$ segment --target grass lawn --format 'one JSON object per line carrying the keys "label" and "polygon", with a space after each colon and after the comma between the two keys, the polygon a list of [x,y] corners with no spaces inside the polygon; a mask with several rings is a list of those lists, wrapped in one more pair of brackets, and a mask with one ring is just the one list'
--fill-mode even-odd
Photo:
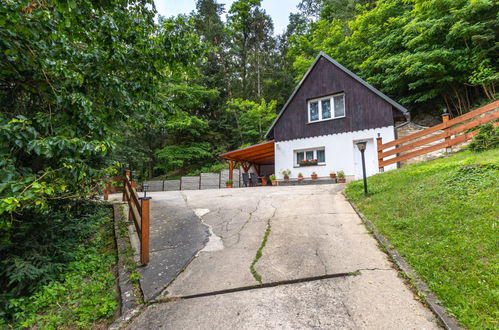
{"label": "grass lawn", "polygon": [[351,182],[347,187],[346,195],[376,226],[379,231],[387,238],[413,268],[426,282],[450,313],[456,316],[460,323],[467,328],[498,328],[499,314],[499,149],[478,153],[464,151],[449,157],[412,165],[393,171],[373,176],[368,179],[370,193],[367,197],[363,195],[362,181]]}

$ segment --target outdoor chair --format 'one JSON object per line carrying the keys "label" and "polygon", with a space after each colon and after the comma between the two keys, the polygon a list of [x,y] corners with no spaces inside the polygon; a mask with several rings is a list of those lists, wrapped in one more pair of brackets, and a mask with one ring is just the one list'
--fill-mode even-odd
{"label": "outdoor chair", "polygon": [[251,181],[252,186],[256,186],[259,185],[259,180],[257,174],[253,172],[254,173],[250,173]]}
{"label": "outdoor chair", "polygon": [[250,180],[249,175],[248,173],[242,173],[242,177],[244,186],[246,187],[250,184]]}

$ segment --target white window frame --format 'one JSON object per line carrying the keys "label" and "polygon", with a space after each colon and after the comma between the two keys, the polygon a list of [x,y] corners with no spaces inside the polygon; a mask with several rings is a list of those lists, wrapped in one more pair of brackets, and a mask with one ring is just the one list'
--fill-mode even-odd
{"label": "white window frame", "polygon": [[[324,97],[308,100],[307,105],[308,119],[308,123],[314,123],[331,120],[342,118],[346,117],[346,106],[345,93],[339,93],[337,94],[336,94]],[[335,117],[334,108],[334,97],[338,97],[336,96],[343,96],[344,111],[344,115],[342,116]],[[329,99],[330,100],[330,104],[331,118],[322,119],[322,102],[323,100],[327,100]],[[319,119],[317,120],[311,121],[311,117],[310,104],[313,102],[318,102],[318,107]]]}
{"label": "white window frame", "polygon": [[[313,159],[318,159],[317,155],[317,151],[320,150],[324,150],[324,157],[325,161],[323,162],[318,162],[317,166],[321,166],[326,164],[326,158],[325,149],[326,149],[323,145],[322,147],[318,147],[305,149],[294,150],[294,166],[297,167],[301,167],[299,163],[298,165],[298,159],[297,154],[301,152],[305,153],[304,154],[304,159],[306,159],[306,152],[309,151],[313,151]],[[315,165],[310,165],[313,166]]]}

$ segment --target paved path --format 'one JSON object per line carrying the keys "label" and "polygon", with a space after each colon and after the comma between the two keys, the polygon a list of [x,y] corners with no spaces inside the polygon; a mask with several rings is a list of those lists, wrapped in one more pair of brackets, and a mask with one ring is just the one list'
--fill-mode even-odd
{"label": "paved path", "polygon": [[[163,247],[152,254],[150,278],[153,282],[148,297],[156,300],[130,325],[130,329],[333,329],[429,329],[438,328],[433,314],[416,299],[362,224],[360,219],[341,194],[342,185],[318,185],[312,186],[271,187],[152,193],[153,216],[158,230],[152,233],[153,244]],[[271,287],[250,288],[259,284],[256,278]],[[259,248],[263,255],[255,263],[255,257]],[[268,235],[266,245],[262,245],[266,231]],[[168,255],[168,246],[176,252]],[[186,267],[177,277],[175,272]],[[169,262],[157,259],[161,256]],[[253,262],[253,274],[249,269]]]}

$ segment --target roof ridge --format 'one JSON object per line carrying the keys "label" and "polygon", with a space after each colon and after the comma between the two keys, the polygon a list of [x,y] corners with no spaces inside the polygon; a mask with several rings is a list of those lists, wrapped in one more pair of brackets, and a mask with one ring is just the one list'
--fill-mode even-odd
{"label": "roof ridge", "polygon": [[311,65],[295,88],[290,96],[274,120],[271,126],[265,134],[266,139],[273,128],[303,83],[317,63],[322,56],[334,65],[356,80],[370,90],[390,104],[400,111],[405,115],[409,115],[409,111],[404,107],[384,94],[380,91],[349,70],[338,62],[333,59],[322,51],[321,50]]}

